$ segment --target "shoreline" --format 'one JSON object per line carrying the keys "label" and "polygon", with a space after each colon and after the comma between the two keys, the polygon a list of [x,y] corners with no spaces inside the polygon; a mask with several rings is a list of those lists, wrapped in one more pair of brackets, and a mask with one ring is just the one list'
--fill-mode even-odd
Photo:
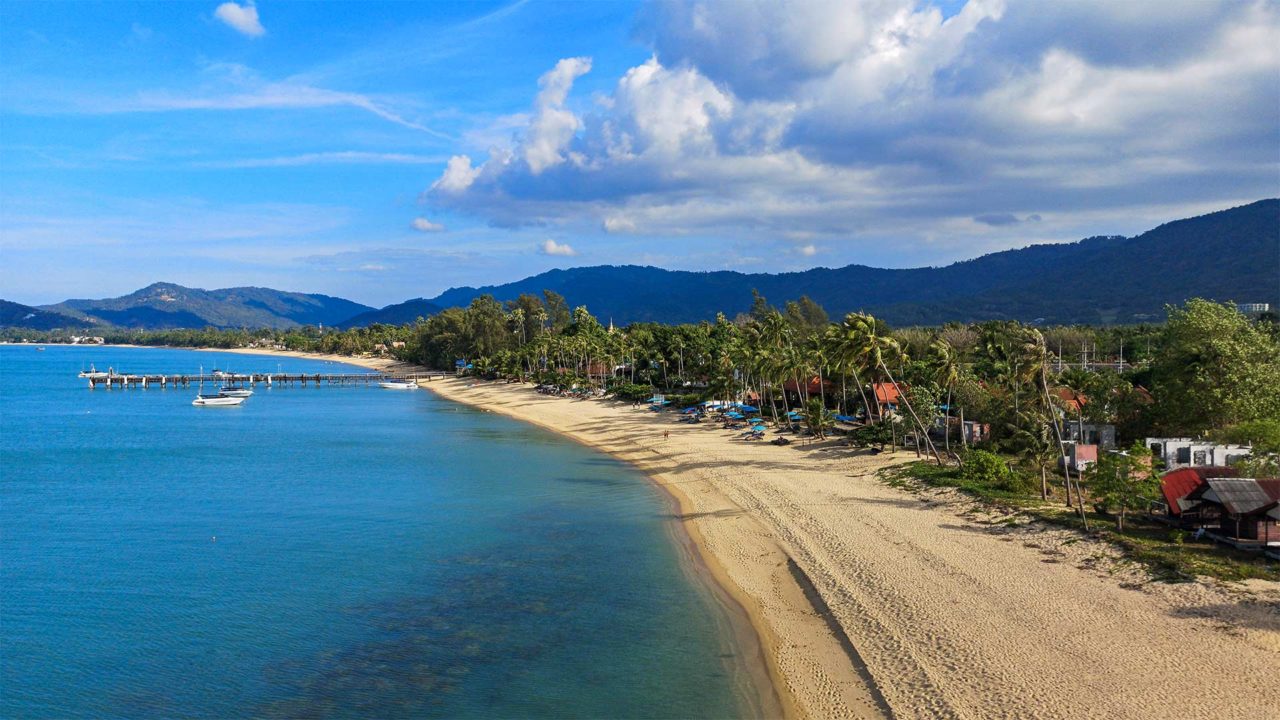
{"label": "shoreline", "polygon": [[[607,455],[635,467],[660,491],[666,504],[672,509],[674,522],[668,525],[674,543],[715,603],[719,605],[729,621],[735,649],[742,652],[752,694],[751,706],[763,718],[797,718],[806,717],[789,690],[782,674],[774,661],[776,639],[758,609],[752,610],[754,601],[731,580],[715,556],[709,552],[698,530],[685,519],[697,513],[688,496],[675,484],[662,482],[641,466],[588,440],[545,422],[503,412],[441,390],[446,383],[460,381],[454,377],[441,381],[418,382],[420,387],[434,392],[442,398],[488,412],[497,412],[538,427]],[[384,358],[359,358],[322,353],[252,349],[184,348],[194,350],[265,356],[281,356],[342,363],[371,370],[406,369],[426,370],[420,366]],[[889,717],[887,712],[856,717],[869,719]]]}
{"label": "shoreline", "polygon": [[[781,448],[733,440],[716,426],[675,424],[671,413],[656,414],[615,402],[578,400],[539,395],[530,386],[451,378],[421,385],[449,399],[539,425],[632,464],[675,499],[682,526],[716,584],[741,604],[758,636],[769,678],[788,716],[868,718],[872,717],[1149,718],[1174,712],[1187,718],[1270,712],[1275,691],[1274,668],[1280,666],[1280,582],[1158,584],[1119,557],[1112,546],[1072,531],[1029,523],[946,490],[907,492],[880,481],[876,470],[905,459],[870,456],[825,444]],[[224,352],[305,357],[382,370],[399,364],[385,359],[243,349]]]}

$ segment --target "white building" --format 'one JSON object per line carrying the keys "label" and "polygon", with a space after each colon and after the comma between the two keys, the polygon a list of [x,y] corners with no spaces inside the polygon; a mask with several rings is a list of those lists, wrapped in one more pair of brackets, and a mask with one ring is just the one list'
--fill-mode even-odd
{"label": "white building", "polygon": [[1156,460],[1162,461],[1166,470],[1171,470],[1183,467],[1220,466],[1228,466],[1251,455],[1251,446],[1245,445],[1222,444],[1207,440],[1184,438],[1146,438],[1145,444],[1152,452]]}

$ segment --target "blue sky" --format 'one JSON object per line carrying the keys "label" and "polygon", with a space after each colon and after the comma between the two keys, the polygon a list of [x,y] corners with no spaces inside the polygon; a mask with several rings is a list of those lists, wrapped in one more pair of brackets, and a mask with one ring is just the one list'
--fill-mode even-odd
{"label": "blue sky", "polygon": [[123,294],[159,279],[200,287],[255,285],[339,295],[377,306],[454,287],[504,282],[560,266],[635,263],[677,268],[770,272],[855,263],[895,267],[942,264],[1001,249],[1101,234],[1133,234],[1169,220],[1280,195],[1280,11],[1275,3],[953,2],[688,2],[302,3],[2,3],[0,14],[0,297],[33,304]]}

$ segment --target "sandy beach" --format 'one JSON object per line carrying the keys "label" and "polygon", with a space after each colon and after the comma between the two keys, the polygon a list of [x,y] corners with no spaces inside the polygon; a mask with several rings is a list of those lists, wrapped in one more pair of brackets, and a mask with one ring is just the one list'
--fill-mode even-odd
{"label": "sandy beach", "polygon": [[[717,426],[680,424],[673,415],[610,401],[583,401],[539,395],[528,385],[450,379],[425,384],[445,397],[550,428],[635,464],[680,501],[681,518],[712,572],[753,618],[787,714],[806,717],[1111,718],[1266,716],[1275,710],[1280,671],[1280,591],[1273,582],[1226,587],[1202,582],[1173,585],[1148,582],[1144,572],[1124,564],[1110,547],[1063,530],[1016,523],[944,491],[906,492],[876,479],[878,469],[911,456],[874,456],[827,444],[781,447],[743,441]],[[386,368],[386,362],[327,357],[336,361]]]}

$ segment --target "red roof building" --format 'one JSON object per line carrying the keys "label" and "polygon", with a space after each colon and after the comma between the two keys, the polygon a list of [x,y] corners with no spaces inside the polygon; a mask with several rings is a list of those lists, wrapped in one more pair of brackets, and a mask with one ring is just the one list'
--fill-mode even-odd
{"label": "red roof building", "polygon": [[1072,413],[1079,413],[1088,402],[1087,397],[1070,388],[1064,387],[1054,389],[1054,393]]}
{"label": "red roof building", "polygon": [[901,383],[897,386],[891,383],[875,383],[872,387],[877,403],[881,405],[896,405],[900,400],[899,388],[905,390],[910,388],[905,383]]}
{"label": "red roof building", "polygon": [[1238,474],[1233,468],[1225,467],[1209,466],[1205,467],[1189,467],[1168,472],[1161,477],[1161,490],[1167,504],[1170,515],[1181,516],[1184,510],[1190,509],[1199,503],[1187,501],[1188,496],[1205,485],[1208,478],[1234,477]]}

